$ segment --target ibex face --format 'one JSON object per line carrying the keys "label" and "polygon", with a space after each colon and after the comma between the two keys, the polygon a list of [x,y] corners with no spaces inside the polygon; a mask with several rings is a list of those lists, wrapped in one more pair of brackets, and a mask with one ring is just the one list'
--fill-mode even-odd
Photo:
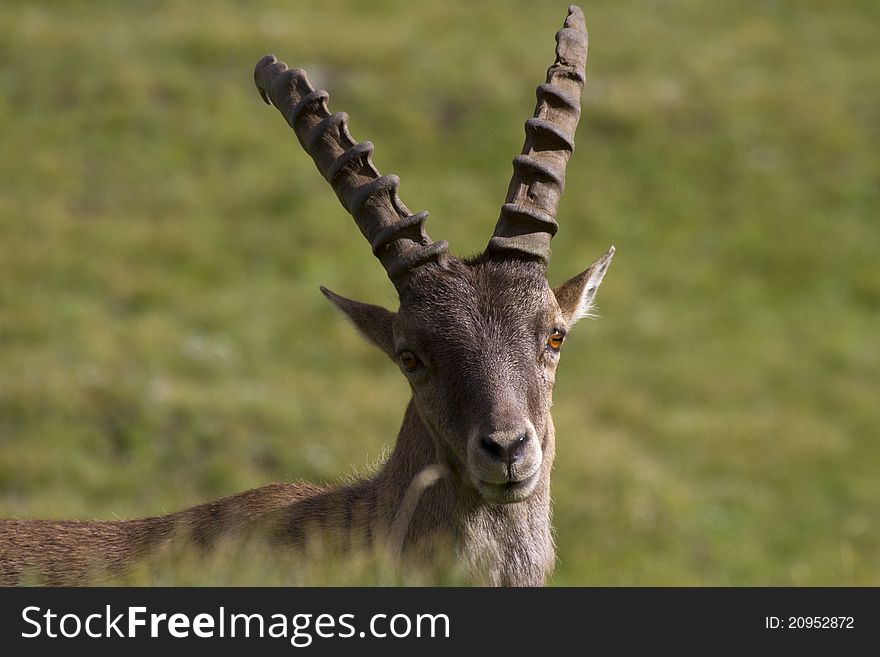
{"label": "ibex face", "polygon": [[[558,351],[547,345],[552,336],[568,328],[540,269],[521,262],[485,259],[472,263],[453,261],[447,269],[431,268],[418,278],[418,283],[401,295],[401,306],[394,328],[395,353],[411,385],[417,409],[436,442],[442,459],[489,502],[505,503],[523,500],[532,493],[541,475],[544,453],[552,461],[553,449],[549,412]],[[416,357],[415,368],[402,361],[410,352]]]}
{"label": "ibex face", "polygon": [[397,363],[411,385],[418,412],[433,436],[439,460],[454,470],[492,504],[516,502],[528,497],[553,462],[554,438],[551,416],[552,392],[562,342],[576,320],[585,315],[611,257],[611,252],[585,273],[551,291],[541,266],[533,262],[484,256],[468,262],[447,256],[443,264],[422,267],[400,291],[400,310],[396,313],[324,292],[349,315],[357,327]]}

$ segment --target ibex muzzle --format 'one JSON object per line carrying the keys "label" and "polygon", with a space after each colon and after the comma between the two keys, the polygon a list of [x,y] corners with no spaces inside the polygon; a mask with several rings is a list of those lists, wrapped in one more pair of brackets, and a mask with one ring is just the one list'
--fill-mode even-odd
{"label": "ibex muzzle", "polygon": [[524,420],[518,423],[518,428],[504,431],[495,431],[482,435],[478,434],[469,443],[468,464],[474,484],[487,500],[502,503],[518,502],[530,495],[538,481],[543,453],[535,429],[530,421]]}

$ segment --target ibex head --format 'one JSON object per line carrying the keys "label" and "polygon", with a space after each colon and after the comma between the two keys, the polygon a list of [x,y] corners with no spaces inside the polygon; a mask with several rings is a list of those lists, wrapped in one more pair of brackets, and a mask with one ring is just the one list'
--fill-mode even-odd
{"label": "ibex head", "polygon": [[565,168],[574,147],[573,137],[579,117],[588,37],[581,10],[573,6],[557,37],[556,61],[548,70],[547,81],[538,87],[535,115],[527,121],[524,151],[514,159],[514,174],[493,235],[484,253],[468,261],[449,256],[446,242],[432,242],[423,228],[427,213],[412,214],[397,196],[399,180],[394,176],[381,176],[371,161],[372,143],[358,143],[349,135],[346,113],[329,113],[326,91],[312,89],[304,72],[266,56],[257,65],[254,78],[263,98],[279,109],[361,230],[398,290],[400,305],[398,312],[344,298],[322,288],[326,296],[348,315],[358,330],[396,362],[412,387],[415,407],[434,441],[439,460],[488,503],[515,503],[530,497],[540,481],[547,481],[554,454],[554,433],[550,412],[552,393],[562,343],[577,320],[588,315],[595,294],[614,253],[613,247],[585,271],[553,289],[545,279],[550,240],[557,230],[556,211],[564,185]]}

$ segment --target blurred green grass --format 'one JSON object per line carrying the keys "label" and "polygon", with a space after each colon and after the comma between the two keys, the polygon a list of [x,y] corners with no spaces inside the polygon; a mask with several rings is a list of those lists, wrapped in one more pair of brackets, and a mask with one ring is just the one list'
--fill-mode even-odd
{"label": "blurred green grass", "polygon": [[[407,397],[405,384],[385,358],[362,343],[316,291],[319,283],[350,296],[394,307],[393,290],[356,229],[279,117],[259,102],[251,81],[252,65],[267,51],[308,70],[314,83],[331,91],[331,107],[349,111],[354,136],[375,141],[378,168],[402,175],[401,196],[411,209],[431,209],[430,232],[464,255],[480,250],[490,234],[533,103],[567,5],[555,2],[333,3],[6,2],[0,12],[0,515],[95,518],[135,517],[160,513],[275,480],[333,480],[380,458],[397,429]],[[876,58],[880,5],[869,2],[672,2],[582,3],[592,38],[587,90],[549,275],[555,283],[583,269],[612,242],[619,252],[599,296],[601,321],[580,326],[566,348],[553,407],[559,439],[554,491],[559,561],[556,584],[880,584],[880,268],[877,211],[880,186],[880,67]],[[193,582],[193,573],[173,571],[158,582]]]}

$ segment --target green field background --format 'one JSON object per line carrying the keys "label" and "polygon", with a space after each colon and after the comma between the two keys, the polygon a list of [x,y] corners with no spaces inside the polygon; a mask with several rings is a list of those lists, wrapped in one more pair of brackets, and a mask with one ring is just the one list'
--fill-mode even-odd
{"label": "green field background", "polygon": [[[314,84],[331,91],[331,109],[348,111],[354,137],[374,141],[379,170],[401,175],[400,196],[412,210],[430,209],[429,232],[462,256],[479,252],[491,233],[534,102],[534,88],[553,59],[554,35],[565,15],[566,2],[5,2],[0,3],[0,516],[110,519],[159,514],[272,481],[304,479],[330,481],[371,468],[389,450],[408,398],[406,383],[392,363],[360,339],[317,291],[321,283],[347,296],[395,308],[395,292],[352,222],[276,112],[262,104],[252,84],[252,65],[267,51],[308,70]],[[560,585],[880,585],[880,63],[880,6],[877,2],[583,1],[591,42],[583,109],[549,275],[554,284],[582,270],[613,243],[619,252],[598,296],[599,320],[579,324],[564,350],[555,396],[558,454],[553,483],[559,563],[552,583]],[[202,581],[195,565],[185,581]]]}

